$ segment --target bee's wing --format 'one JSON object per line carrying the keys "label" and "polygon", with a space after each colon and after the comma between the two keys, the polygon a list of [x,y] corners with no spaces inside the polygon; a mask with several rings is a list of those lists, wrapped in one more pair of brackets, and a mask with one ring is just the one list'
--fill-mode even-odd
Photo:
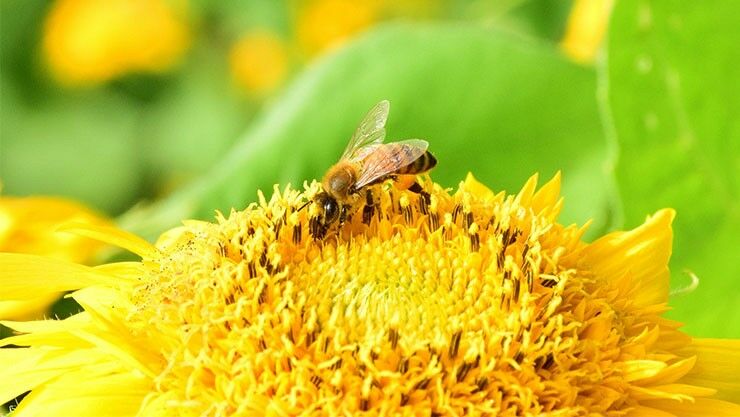
{"label": "bee's wing", "polygon": [[415,161],[425,153],[428,147],[428,142],[420,139],[411,139],[387,144],[375,145],[373,152],[367,154],[361,162],[362,167],[361,173],[354,186],[356,188],[360,188],[397,171]]}
{"label": "bee's wing", "polygon": [[385,137],[385,126],[389,111],[389,101],[383,100],[373,107],[364,118],[354,133],[340,159],[360,159],[357,154],[359,150],[365,147],[382,143]]}

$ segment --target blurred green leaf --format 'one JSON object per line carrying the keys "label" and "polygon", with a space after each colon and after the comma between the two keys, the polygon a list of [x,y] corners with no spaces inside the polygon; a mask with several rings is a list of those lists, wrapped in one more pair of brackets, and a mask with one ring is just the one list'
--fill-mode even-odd
{"label": "blurred green leaf", "polygon": [[[412,137],[426,138],[440,163],[431,176],[443,185],[454,186],[470,171],[495,190],[517,191],[528,177],[539,170],[544,181],[560,170],[564,170],[565,220],[583,223],[590,218],[596,218],[596,230],[604,228],[614,201],[608,172],[603,168],[609,157],[597,110],[594,71],[570,63],[551,45],[494,30],[453,25],[406,26],[397,25],[378,30],[324,59],[306,71],[267,112],[261,115],[225,160],[199,182],[150,211],[144,211],[129,223],[149,220],[149,227],[164,226],[163,222],[191,216],[211,218],[215,209],[242,208],[255,199],[257,188],[270,193],[274,183],[299,185],[305,180],[319,177],[335,161],[358,123],[371,106],[385,97],[391,101],[388,140]],[[138,231],[147,226],[139,222]]]}
{"label": "blurred green leaf", "polygon": [[141,174],[135,130],[136,111],[128,102],[115,96],[91,92],[74,95],[48,95],[43,103],[25,104],[17,94],[4,95],[6,91],[13,91],[10,84],[3,82],[4,92],[0,130],[0,177],[3,182],[3,193],[13,195],[31,195],[35,194],[65,196],[84,201],[98,209],[110,213],[121,212],[134,201],[139,189]]}
{"label": "blurred green leaf", "polygon": [[3,19],[0,29],[0,120],[0,178],[3,194],[21,195],[40,194],[70,197],[82,201],[108,213],[119,213],[131,205],[140,190],[141,175],[135,121],[137,112],[133,105],[121,95],[89,90],[66,90],[59,87],[44,73],[40,49],[43,25],[48,2],[33,0],[27,1],[11,0],[0,4],[0,13]]}
{"label": "blurred green leaf", "polygon": [[179,72],[173,76],[169,87],[147,105],[141,117],[142,153],[147,164],[147,174],[155,193],[161,193],[163,189],[206,172],[228,149],[246,126],[251,113],[244,97],[240,97],[230,77],[225,47],[207,39],[201,39],[193,48]]}
{"label": "blurred green leaf", "polygon": [[[29,103],[38,100],[50,89],[49,83],[41,75],[40,64],[41,58],[37,48],[40,43],[45,13],[48,6],[48,2],[41,0],[7,0],[0,3],[0,16],[2,20],[0,27],[0,72],[5,84],[12,85],[22,94],[22,98]],[[6,99],[5,88],[0,96],[4,106],[12,105],[12,102]]]}
{"label": "blurred green leaf", "polygon": [[627,225],[634,226],[644,220],[644,216],[662,207],[674,207],[677,211],[672,269],[675,288],[689,281],[683,270],[693,271],[701,280],[698,289],[691,294],[672,298],[671,303],[676,308],[671,317],[687,322],[686,330],[697,336],[740,336],[740,231],[740,114],[740,75],[737,51],[740,19],[735,2],[727,1],[693,2],[671,1],[620,0],[616,4],[610,30],[608,66],[604,75],[608,76],[610,105],[621,150],[617,172]]}
{"label": "blurred green leaf", "polygon": [[[570,11],[572,10],[573,1],[556,0],[540,0],[538,1],[523,1],[517,8],[513,9],[511,14],[506,16],[506,18],[520,25],[526,30],[539,38],[548,39],[556,42],[563,36]],[[490,2],[494,4],[498,2]]]}

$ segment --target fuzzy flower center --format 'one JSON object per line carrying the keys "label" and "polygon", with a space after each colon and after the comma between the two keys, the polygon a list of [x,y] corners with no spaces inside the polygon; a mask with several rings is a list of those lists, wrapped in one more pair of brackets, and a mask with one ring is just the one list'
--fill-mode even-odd
{"label": "fuzzy flower center", "polygon": [[298,415],[343,415],[372,410],[387,413],[410,411],[424,415],[487,413],[502,415],[534,415],[551,411],[571,415],[622,409],[628,400],[628,382],[618,378],[625,371],[613,363],[630,344],[630,318],[615,315],[615,291],[594,281],[590,272],[578,268],[581,229],[556,224],[557,202],[543,192],[524,191],[518,196],[495,195],[468,181],[454,195],[428,181],[420,194],[379,185],[345,223],[332,225],[324,237],[311,236],[310,221],[320,214],[315,204],[299,211],[303,201],[320,190],[315,183],[304,194],[289,189],[213,223],[191,222],[162,238],[158,245],[163,256],[145,260],[147,275],[132,297],[137,307],[130,318],[141,334],[155,334],[167,363],[155,382],[158,394],[186,415]]}

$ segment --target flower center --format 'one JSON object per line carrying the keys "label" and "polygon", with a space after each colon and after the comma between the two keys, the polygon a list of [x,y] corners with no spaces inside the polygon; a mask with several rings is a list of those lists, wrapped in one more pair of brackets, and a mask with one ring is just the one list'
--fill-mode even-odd
{"label": "flower center", "polygon": [[[500,409],[539,411],[558,408],[567,383],[558,388],[530,382],[541,380],[559,358],[569,355],[579,322],[560,313],[564,285],[575,273],[562,258],[566,246],[578,240],[577,231],[554,225],[546,215],[524,208],[516,198],[472,193],[462,189],[455,196],[428,182],[424,194],[373,187],[373,204],[358,208],[343,225],[336,225],[319,239],[309,234],[310,218],[320,215],[316,206],[302,211],[298,192],[276,193],[272,200],[220,219],[218,224],[195,223],[160,245],[167,257],[158,260],[150,281],[137,292],[136,303],[158,305],[156,314],[143,318],[144,308],[133,318],[147,324],[146,331],[161,331],[180,341],[163,350],[170,363],[160,377],[163,385],[178,386],[190,404],[198,386],[231,411],[245,406],[264,412],[269,405],[287,413],[325,406],[352,412],[373,407],[444,404],[459,410],[474,406],[480,411]],[[497,391],[497,401],[479,401]]]}

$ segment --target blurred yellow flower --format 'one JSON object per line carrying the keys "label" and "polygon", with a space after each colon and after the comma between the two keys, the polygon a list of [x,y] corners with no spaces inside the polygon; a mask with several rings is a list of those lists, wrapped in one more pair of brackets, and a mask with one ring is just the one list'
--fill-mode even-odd
{"label": "blurred yellow flower", "polygon": [[[0,197],[0,252],[10,252],[35,254],[71,262],[82,263],[89,261],[102,246],[100,242],[74,234],[59,232],[55,229],[61,224],[72,221],[104,225],[109,223],[99,215],[87,208],[75,202],[51,197]],[[13,319],[37,317],[49,307],[59,296],[58,291],[37,297],[33,297],[21,300],[12,300],[0,301],[0,319]]]}
{"label": "blurred yellow flower", "polygon": [[245,90],[252,93],[263,94],[271,92],[283,82],[288,72],[288,56],[284,42],[273,34],[267,31],[254,31],[241,38],[232,46],[229,57],[232,76],[236,83]]}
{"label": "blurred yellow flower", "polygon": [[565,35],[561,41],[561,49],[572,59],[581,63],[588,64],[593,62],[600,48],[607,29],[610,15],[614,0],[575,0],[568,21]]}
{"label": "blurred yellow flower", "polygon": [[378,20],[382,5],[381,0],[313,0],[307,2],[299,11],[296,28],[298,41],[306,54],[314,55],[341,44],[345,40],[370,26]]}
{"label": "blurred yellow flower", "polygon": [[106,81],[131,72],[161,72],[171,68],[182,55],[189,44],[189,31],[184,18],[184,3],[178,2],[175,8],[173,2],[165,0],[56,0],[46,19],[43,37],[43,53],[53,75],[61,82],[67,84],[92,84]]}
{"label": "blurred yellow flower", "polygon": [[320,239],[310,237],[309,222],[319,214],[316,205],[300,211],[301,203],[321,189],[315,182],[303,193],[288,189],[212,223],[191,221],[163,235],[155,246],[122,231],[83,226],[80,230],[136,252],[144,260],[90,267],[28,255],[0,254],[2,297],[23,298],[50,291],[48,276],[53,276],[53,291],[79,289],[72,295],[86,310],[66,320],[2,323],[22,333],[1,342],[28,348],[0,349],[0,387],[0,403],[28,391],[13,417],[69,415],[77,416],[332,416],[369,415],[439,416],[480,415],[500,416],[711,417],[740,415],[740,340],[692,339],[678,330],[679,324],[666,319],[672,210],[661,210],[633,231],[612,233],[590,244],[581,240],[584,228],[560,225],[555,220],[562,205],[559,176],[537,190],[535,176],[515,195],[496,194],[470,177],[453,193],[427,180],[422,184],[426,195],[390,189],[374,197],[374,202]]}

